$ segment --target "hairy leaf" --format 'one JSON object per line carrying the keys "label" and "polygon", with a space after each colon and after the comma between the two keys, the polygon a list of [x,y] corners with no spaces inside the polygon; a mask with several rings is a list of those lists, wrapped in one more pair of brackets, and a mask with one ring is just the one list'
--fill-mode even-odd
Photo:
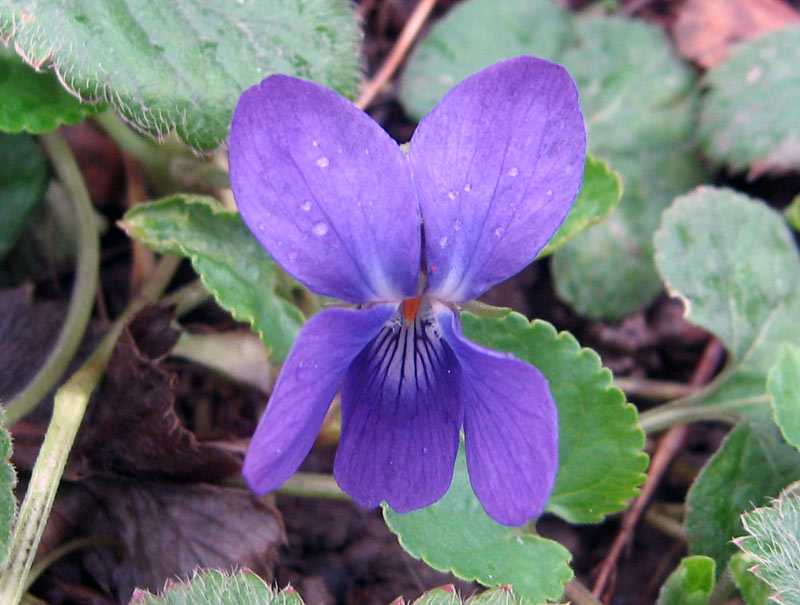
{"label": "hairy leaf", "polygon": [[232,2],[225,0],[166,2],[159,0],[30,0],[22,5],[12,0],[0,1],[0,36],[11,39],[18,51],[33,65],[50,64],[68,89],[86,100],[107,101],[140,130],[159,137],[173,130],[188,144],[201,150],[216,147],[226,138],[232,112],[241,91],[273,73],[283,73],[319,82],[347,95],[354,94],[359,78],[357,50],[359,32],[349,3],[345,0],[272,0],[257,2]]}

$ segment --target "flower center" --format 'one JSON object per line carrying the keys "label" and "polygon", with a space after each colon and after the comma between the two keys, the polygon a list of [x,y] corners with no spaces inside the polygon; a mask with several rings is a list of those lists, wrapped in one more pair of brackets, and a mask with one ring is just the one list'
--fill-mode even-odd
{"label": "flower center", "polygon": [[409,323],[414,321],[417,315],[423,297],[418,297],[404,300],[401,305],[403,318],[404,318],[405,322]]}

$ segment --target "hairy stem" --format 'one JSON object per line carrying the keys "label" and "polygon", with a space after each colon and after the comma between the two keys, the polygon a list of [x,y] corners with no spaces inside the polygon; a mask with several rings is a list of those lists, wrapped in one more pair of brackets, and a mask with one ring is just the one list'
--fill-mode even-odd
{"label": "hairy stem", "polygon": [[117,318],[100,344],[89,358],[56,393],[53,414],[31,474],[29,485],[16,522],[7,566],[0,577],[0,603],[7,605],[18,605],[26,586],[26,579],[50,513],[69,453],[85,412],[91,393],[100,380],[111,357],[117,340],[128,320],[149,302],[156,300],[171,279],[180,260],[173,257],[164,257],[143,286],[138,296],[132,300],[125,311]]}
{"label": "hairy stem", "polygon": [[339,500],[350,500],[349,496],[340,489],[333,476],[322,473],[297,473],[288,480],[275,493],[300,497]]}
{"label": "hairy stem", "polygon": [[677,405],[669,404],[648,410],[639,414],[639,426],[648,434],[659,432],[679,425],[702,421],[719,421],[734,425],[742,419],[740,414],[732,410],[706,405]]}
{"label": "hairy stem", "polygon": [[43,365],[23,390],[8,403],[6,411],[6,420],[9,425],[19,420],[31,411],[58,382],[79,347],[89,321],[95,300],[99,267],[99,238],[90,197],[76,161],[62,135],[57,130],[41,135],[40,139],[57,175],[69,192],[78,226],[78,245],[77,264],[69,308],[58,338]]}

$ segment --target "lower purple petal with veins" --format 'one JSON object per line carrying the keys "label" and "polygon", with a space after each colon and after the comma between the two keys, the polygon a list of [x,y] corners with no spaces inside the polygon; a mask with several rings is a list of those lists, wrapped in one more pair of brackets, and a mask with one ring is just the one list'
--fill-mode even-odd
{"label": "lower purple petal with veins", "polygon": [[506,525],[520,525],[541,514],[552,490],[558,466],[558,433],[557,410],[550,394],[546,379],[535,367],[512,356],[478,346],[462,336],[454,316],[441,320],[443,333],[459,360],[464,378],[464,428],[467,463],[471,485],[487,514],[495,520]]}
{"label": "lower purple petal with veins", "polygon": [[443,496],[451,483],[462,421],[461,371],[457,359],[442,335],[428,302],[411,321],[405,321],[400,310],[354,361],[345,380],[342,393],[342,431],[333,471],[339,484],[356,502],[366,507],[375,507],[385,500],[395,511],[402,513],[429,505]]}
{"label": "lower purple petal with veins", "polygon": [[303,327],[283,367],[265,412],[261,419],[247,451],[242,472],[252,490],[262,494],[276,489],[296,471],[310,450],[331,402],[340,388],[349,366],[395,311],[393,305],[382,305],[366,310],[355,310],[334,308],[321,311]]}

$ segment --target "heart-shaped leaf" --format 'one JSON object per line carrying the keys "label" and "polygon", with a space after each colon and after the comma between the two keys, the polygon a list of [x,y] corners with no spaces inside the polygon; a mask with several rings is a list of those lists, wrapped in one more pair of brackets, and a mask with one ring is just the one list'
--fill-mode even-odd
{"label": "heart-shaped leaf", "polygon": [[730,190],[702,187],[676,201],[664,215],[661,229],[655,239],[657,265],[670,290],[685,302],[688,319],[716,335],[729,351],[727,368],[698,394],[677,403],[672,407],[707,405],[720,410],[733,410],[764,426],[772,424],[772,415],[766,390],[766,374],[776,361],[781,343],[785,341],[800,345],[800,260],[792,235],[780,214],[761,203]]}
{"label": "heart-shaped leaf", "polygon": [[800,347],[789,343],[783,343],[776,363],[768,373],[767,388],[773,409],[775,420],[787,442],[800,449]]}

